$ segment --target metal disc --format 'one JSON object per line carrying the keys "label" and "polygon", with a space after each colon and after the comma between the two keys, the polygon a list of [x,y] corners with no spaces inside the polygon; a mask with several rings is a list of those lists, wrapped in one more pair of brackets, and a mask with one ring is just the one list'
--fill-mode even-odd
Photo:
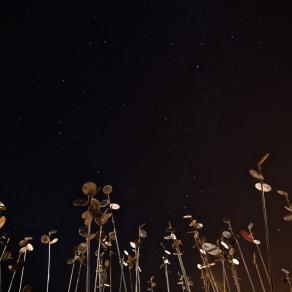
{"label": "metal disc", "polygon": [[212,250],[210,250],[209,249],[208,254],[215,256],[218,256],[220,253],[221,252],[219,248],[217,247]]}
{"label": "metal disc", "polygon": [[111,247],[112,245],[112,243],[108,241],[105,241],[104,243],[107,247]]}
{"label": "metal disc", "polygon": [[233,256],[235,252],[235,249],[234,248],[230,248],[229,253],[229,255]]}
{"label": "metal disc", "polygon": [[249,173],[253,178],[254,178],[258,180],[263,181],[264,179],[263,175],[256,171],[257,170],[251,169],[250,168]]}
{"label": "metal disc", "polygon": [[229,249],[228,243],[227,245],[224,241],[222,241],[220,242],[222,246],[226,249]]}
{"label": "metal disc", "polygon": [[22,290],[22,292],[31,292],[32,290],[32,286],[30,285],[25,285]]}
{"label": "metal disc", "polygon": [[103,188],[103,193],[107,195],[111,194],[113,190],[112,186],[110,185],[105,185]]}
{"label": "metal disc", "polygon": [[202,244],[202,248],[207,251],[211,249],[213,249],[217,247],[213,244],[205,242],[205,243]]}
{"label": "metal disc", "polygon": [[288,193],[284,191],[280,190],[277,190],[277,192],[279,195],[287,197],[288,195]]}
{"label": "metal disc", "polygon": [[42,235],[41,238],[41,242],[44,244],[48,244],[50,240],[50,239],[48,235]]}
{"label": "metal disc", "polygon": [[19,246],[22,247],[27,245],[28,241],[26,239],[22,239],[19,243]]}
{"label": "metal disc", "polygon": [[139,231],[139,237],[144,238],[148,237],[147,236],[147,232],[145,230],[141,229]]}
{"label": "metal disc", "polygon": [[6,217],[5,216],[1,216],[0,219],[0,229],[5,225],[6,221]]}
{"label": "metal disc", "polygon": [[259,183],[255,184],[256,189],[260,191],[262,191],[262,189],[263,187],[263,191],[266,192],[270,192],[272,189],[273,188],[269,185],[265,183]]}
{"label": "metal disc", "polygon": [[256,239],[252,241],[254,242],[253,243],[257,245],[260,245],[260,241]]}
{"label": "metal disc", "polygon": [[82,187],[82,191],[84,195],[88,195],[89,197],[89,195],[94,196],[97,192],[97,187],[95,183],[93,182],[87,182],[85,183],[84,183]]}
{"label": "metal disc", "polygon": [[285,269],[281,269],[281,271],[287,275],[291,274],[290,273],[289,271]]}
{"label": "metal disc", "polygon": [[100,203],[101,207],[106,207],[110,205],[110,201],[106,199],[106,200],[101,201]]}
{"label": "metal disc", "polygon": [[253,241],[253,239],[250,233],[244,230],[241,230],[240,233],[241,235],[246,241],[251,242]]}
{"label": "metal disc", "polygon": [[239,265],[239,260],[235,258],[232,259],[233,264],[238,265]]}
{"label": "metal disc", "polygon": [[90,214],[89,214],[88,210],[86,211],[84,211],[81,216],[82,219],[87,219],[91,218]]}
{"label": "metal disc", "polygon": [[88,202],[87,200],[83,199],[77,199],[73,201],[73,205],[77,207],[80,207],[87,206]]}
{"label": "metal disc", "polygon": [[284,216],[284,221],[291,222],[292,220],[292,214],[289,214]]}
{"label": "metal disc", "polygon": [[120,209],[120,206],[117,204],[116,203],[112,203],[111,205],[110,203],[110,208],[114,210],[116,210]]}
{"label": "metal disc", "polygon": [[101,204],[100,201],[94,198],[91,200],[91,202],[92,208],[96,209],[100,209],[101,208]]}
{"label": "metal disc", "polygon": [[270,153],[266,153],[263,157],[262,156],[258,163],[259,166],[262,166],[263,164],[267,159],[270,155]]}
{"label": "metal disc", "polygon": [[82,242],[78,245],[77,250],[80,254],[81,252],[81,254],[86,252],[87,250],[87,244],[84,242]]}
{"label": "metal disc", "polygon": [[216,245],[209,243],[204,243],[203,242],[202,247],[207,253],[215,256],[220,254],[220,250]]}
{"label": "metal disc", "polygon": [[197,222],[194,227],[197,229],[202,229],[203,228],[203,224],[199,222]]}
{"label": "metal disc", "polygon": [[232,235],[230,231],[223,231],[222,234],[223,237],[229,239],[233,236]]}
{"label": "metal disc", "polygon": [[59,232],[56,230],[52,230],[48,232],[49,236],[55,234]]}
{"label": "metal disc", "polygon": [[5,204],[0,201],[0,211],[5,211],[6,210],[6,206],[4,205]]}
{"label": "metal disc", "polygon": [[74,264],[75,260],[74,258],[70,258],[67,260],[67,264],[71,265]]}

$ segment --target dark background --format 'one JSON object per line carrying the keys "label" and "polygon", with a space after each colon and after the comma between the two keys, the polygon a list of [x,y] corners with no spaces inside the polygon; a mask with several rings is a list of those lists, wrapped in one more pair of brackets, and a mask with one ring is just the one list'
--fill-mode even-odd
{"label": "dark background", "polygon": [[[98,185],[111,184],[114,188],[112,199],[122,205],[116,216],[121,249],[128,248],[129,241],[135,239],[138,226],[145,222],[149,237],[143,243],[141,262],[143,288],[151,275],[155,274],[160,291],[164,291],[164,276],[160,269],[162,251],[159,245],[169,220],[173,222],[178,237],[183,239],[187,272],[195,282],[194,291],[199,291],[201,284],[196,266],[200,259],[192,247],[192,240],[182,216],[189,212],[204,224],[203,234],[213,243],[224,229],[223,218],[229,216],[237,233],[253,221],[259,238],[264,244],[264,237],[260,195],[253,187],[254,181],[248,174],[249,168],[255,168],[259,158],[268,151],[272,153],[265,166],[265,177],[274,189],[267,196],[276,291],[288,291],[282,280],[281,268],[292,268],[292,225],[284,221],[284,200],[275,193],[276,189],[291,190],[292,139],[291,134],[291,52],[292,42],[291,1],[279,1],[270,4],[264,1],[98,1],[19,3],[9,0],[1,2],[1,87],[0,200],[7,205],[7,223],[4,232],[12,235],[11,249],[17,256],[17,243],[23,236],[34,235],[35,252],[29,254],[24,276],[24,284],[31,283],[35,291],[45,291],[47,250],[40,242],[40,235],[51,229],[59,229],[59,242],[53,247],[52,260],[51,291],[66,291],[70,268],[65,262],[71,255],[73,245],[81,241],[78,232],[81,210],[72,207],[72,201],[82,195],[80,186],[87,181],[95,181]],[[177,263],[173,257],[171,268],[172,291],[181,291],[177,284]],[[251,261],[252,246],[240,240],[251,270],[255,274]],[[241,269],[242,291],[251,291]],[[11,276],[4,263],[3,270],[5,288]]]}

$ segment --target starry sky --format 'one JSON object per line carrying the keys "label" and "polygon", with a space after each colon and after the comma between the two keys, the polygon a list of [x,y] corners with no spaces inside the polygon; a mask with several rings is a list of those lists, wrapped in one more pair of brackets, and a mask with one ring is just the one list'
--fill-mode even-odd
{"label": "starry sky", "polygon": [[[81,240],[77,228],[82,225],[80,209],[72,207],[72,200],[82,196],[81,187],[85,181],[94,181],[99,185],[111,184],[114,189],[112,200],[122,205],[116,216],[121,248],[127,248],[130,241],[136,238],[138,226],[145,222],[148,237],[143,244],[141,260],[143,286],[154,273],[159,287],[164,287],[164,278],[160,268],[162,251],[160,243],[170,219],[184,244],[186,270],[195,283],[194,291],[200,291],[199,275],[195,268],[200,258],[191,247],[193,243],[182,215],[190,213],[205,225],[203,232],[211,242],[216,240],[225,227],[221,219],[230,217],[237,233],[253,221],[259,239],[264,242],[264,236],[260,197],[248,172],[266,152],[272,153],[264,168],[265,179],[274,189],[267,196],[276,291],[286,291],[281,279],[281,268],[292,269],[291,236],[292,225],[284,221],[284,200],[275,193],[276,189],[291,190],[290,165],[292,158],[291,105],[292,25],[290,17],[292,6],[289,0],[279,0],[276,4],[265,1],[120,1],[98,1],[59,3],[22,3],[6,0],[1,2],[2,33],[0,123],[1,134],[0,153],[0,199],[8,207],[5,231],[13,236],[10,249],[17,255],[17,241],[28,235],[34,236],[35,251],[29,255],[23,283],[32,285],[35,291],[45,290],[47,250],[40,242],[40,236],[53,228],[58,230],[59,242],[53,247],[51,285],[52,291],[65,291],[69,278],[70,268],[66,263],[72,252],[72,247]],[[173,291],[180,291],[176,283],[177,266],[174,258],[171,266]],[[241,240],[246,255],[251,254],[251,246]],[[5,263],[3,270],[4,279],[11,279]],[[248,291],[248,285],[242,280],[243,291]]]}

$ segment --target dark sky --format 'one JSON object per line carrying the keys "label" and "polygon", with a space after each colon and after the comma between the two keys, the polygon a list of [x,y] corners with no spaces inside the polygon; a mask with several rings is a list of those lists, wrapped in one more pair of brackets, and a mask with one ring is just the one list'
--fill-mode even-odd
{"label": "dark sky", "polygon": [[[35,251],[29,255],[23,282],[32,284],[35,291],[45,291],[47,250],[40,242],[40,235],[51,229],[59,229],[59,242],[53,247],[52,262],[51,291],[66,291],[70,268],[65,262],[71,255],[72,247],[82,239],[78,236],[78,227],[82,225],[81,210],[72,206],[72,201],[82,195],[80,186],[87,181],[95,181],[98,185],[111,184],[114,188],[112,199],[122,205],[116,216],[122,249],[128,248],[129,241],[135,239],[138,226],[145,222],[148,236],[143,245],[141,262],[143,287],[150,276],[155,274],[161,292],[164,288],[164,274],[159,270],[162,252],[159,244],[170,219],[173,223],[179,237],[183,240],[187,272],[195,282],[194,291],[199,291],[201,284],[196,268],[199,258],[192,248],[192,239],[182,218],[183,214],[190,213],[204,223],[205,227],[202,232],[213,243],[224,229],[223,218],[229,216],[237,233],[254,221],[258,237],[264,243],[263,220],[261,214],[260,194],[253,188],[254,182],[247,172],[265,152],[272,152],[265,166],[265,177],[274,189],[267,196],[276,292],[287,291],[281,281],[281,268],[292,268],[291,235],[292,225],[284,221],[284,200],[275,193],[276,189],[291,190],[290,164],[292,160],[291,71],[292,25],[291,21],[292,5],[288,0],[271,3],[267,1],[92,1],[18,3],[7,0],[1,2],[1,90],[0,199],[8,206],[6,231],[12,236],[11,248],[16,256],[18,240],[27,235],[34,236]],[[171,280],[174,292],[181,290],[175,284],[178,265],[173,257]],[[254,272],[251,260],[252,247],[241,240],[250,268]],[[3,268],[5,288],[11,275],[4,263]],[[242,280],[242,291],[250,291],[247,281]],[[246,279],[242,270],[240,277]]]}

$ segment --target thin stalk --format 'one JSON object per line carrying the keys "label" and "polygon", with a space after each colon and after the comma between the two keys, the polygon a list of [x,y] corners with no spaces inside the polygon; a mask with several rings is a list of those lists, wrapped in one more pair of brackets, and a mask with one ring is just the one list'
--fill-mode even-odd
{"label": "thin stalk", "polygon": [[263,291],[266,292],[262,279],[258,266],[256,260],[255,255],[254,253],[253,265],[254,263],[258,276],[258,277],[260,281],[261,286]]}
{"label": "thin stalk", "polygon": [[189,284],[189,281],[187,277],[183,262],[181,255],[181,253],[179,247],[176,247],[177,257],[178,255],[179,262],[183,276],[185,282],[186,288],[188,292],[192,292],[191,291]]}
{"label": "thin stalk", "polygon": [[265,197],[265,193],[263,187],[263,183],[262,181],[260,182],[261,186],[262,208],[264,221],[265,229],[266,245],[268,261],[268,266],[270,283],[270,287],[271,291],[274,291],[273,286],[272,264],[271,253],[270,243],[269,234],[268,219],[266,206]]}
{"label": "thin stalk", "polygon": [[19,292],[21,292],[22,285],[24,272],[24,269],[25,265],[24,267],[26,259],[27,251],[25,251],[23,258],[24,264],[22,268],[20,281],[19,288]]}
{"label": "thin stalk", "polygon": [[130,291],[133,292],[133,288],[132,277],[132,268],[129,268],[129,273],[130,287]]}
{"label": "thin stalk", "polygon": [[1,254],[0,260],[0,264],[7,248],[8,244],[10,240],[10,238],[8,238],[5,246]]}
{"label": "thin stalk", "polygon": [[139,243],[138,241],[138,246],[135,253],[136,253],[136,257],[135,270],[135,292],[139,292],[138,286],[139,276],[139,262],[140,252]]}
{"label": "thin stalk", "polygon": [[78,290],[79,283],[82,267],[82,263],[80,262],[78,273],[75,287],[75,292],[79,291]]}
{"label": "thin stalk", "polygon": [[220,261],[221,259],[222,269],[223,285],[223,292],[226,292],[226,273],[225,268],[224,257],[223,259],[221,255]]}
{"label": "thin stalk", "polygon": [[226,280],[228,291],[231,292],[230,284],[229,281],[227,273],[225,273]]}
{"label": "thin stalk", "polygon": [[[116,229],[115,221],[114,219],[114,215],[112,211],[112,208],[110,207],[111,216],[112,226],[113,224],[113,229],[115,237],[115,241],[117,249],[118,256],[120,264],[121,272],[121,276],[124,287],[124,292],[127,292],[127,287],[124,273],[123,264],[120,252],[118,240]],[[110,203],[110,197],[108,194],[108,200]],[[121,289],[120,290],[121,292]]]}
{"label": "thin stalk", "polygon": [[233,264],[232,263],[231,270],[234,281],[235,287],[236,285],[237,292],[241,292],[240,285],[239,286],[238,276]]}
{"label": "thin stalk", "polygon": [[252,280],[251,276],[248,269],[244,256],[239,243],[232,229],[230,222],[228,223],[229,227],[229,228],[233,236],[233,238],[234,238],[240,254],[241,256],[241,258],[243,262],[245,270],[248,276],[249,281],[252,288],[253,292],[256,292],[253,281]]}
{"label": "thin stalk", "polygon": [[109,278],[110,292],[112,292],[112,253],[110,248],[109,255]]}
{"label": "thin stalk", "polygon": [[168,273],[168,268],[166,263],[165,262],[164,267],[166,282],[167,292],[170,292],[169,278]]}
{"label": "thin stalk", "polygon": [[51,245],[49,241],[48,246],[48,264],[47,275],[47,279],[46,292],[50,291],[49,290],[50,273],[50,269],[51,255]]}
{"label": "thin stalk", "polygon": [[70,292],[71,288],[72,281],[75,267],[75,260],[72,266],[70,277],[68,288],[67,292]]}
{"label": "thin stalk", "polygon": [[97,276],[99,280],[99,291],[101,292],[101,285],[100,281],[101,277],[100,260],[101,241],[102,227],[102,225],[100,226],[99,235],[98,249],[97,258],[96,268],[95,279],[94,288],[94,292],[96,292],[97,286]]}
{"label": "thin stalk", "polygon": [[256,243],[256,246],[258,253],[260,257],[261,262],[263,266],[266,276],[270,285],[271,282],[268,271],[265,264],[261,251],[258,245]]}
{"label": "thin stalk", "polygon": [[[16,272],[17,271],[14,271],[12,276],[8,290],[8,292],[10,292],[12,287]],[[20,255],[21,256],[19,253],[18,258],[16,263],[18,263],[20,259]]]}
{"label": "thin stalk", "polygon": [[91,225],[92,221],[91,214],[91,207],[92,195],[89,195],[88,198],[88,208],[89,218],[87,234],[87,263],[86,280],[86,292],[90,292],[90,254],[91,248],[90,243]]}

